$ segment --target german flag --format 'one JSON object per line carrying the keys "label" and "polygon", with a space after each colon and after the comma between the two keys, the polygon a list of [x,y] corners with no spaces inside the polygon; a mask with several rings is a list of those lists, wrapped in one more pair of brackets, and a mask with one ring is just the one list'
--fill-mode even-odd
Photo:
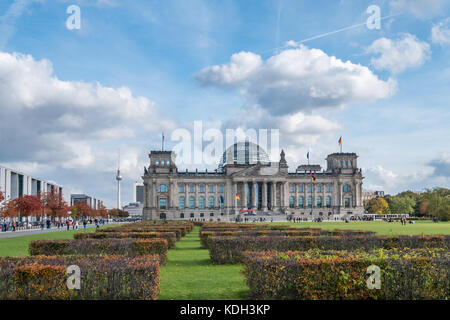
{"label": "german flag", "polygon": [[312,181],[317,181],[317,178],[312,175],[312,172],[310,172],[310,177]]}
{"label": "german flag", "polygon": [[338,143],[341,147],[342,143],[342,135],[339,139]]}
{"label": "german flag", "polygon": [[237,193],[235,196],[235,199],[240,200],[240,197]]}

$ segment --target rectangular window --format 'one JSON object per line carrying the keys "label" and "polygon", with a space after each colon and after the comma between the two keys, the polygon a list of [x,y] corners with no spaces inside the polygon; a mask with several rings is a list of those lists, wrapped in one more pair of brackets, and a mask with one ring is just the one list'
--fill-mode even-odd
{"label": "rectangular window", "polygon": [[303,193],[303,185],[299,185],[298,188],[298,192]]}
{"label": "rectangular window", "polygon": [[312,208],[312,196],[309,196],[308,199],[308,207],[311,208]]}
{"label": "rectangular window", "polygon": [[164,198],[160,198],[160,209],[166,209],[166,199]]}
{"label": "rectangular window", "polygon": [[223,193],[223,186],[219,186],[219,193]]}
{"label": "rectangular window", "polygon": [[195,186],[191,185],[190,188],[190,192],[193,193],[195,192]]}
{"label": "rectangular window", "polygon": [[304,206],[304,202],[303,197],[299,197],[298,200],[298,204],[299,208],[303,208]]}
{"label": "rectangular window", "polygon": [[205,192],[205,188],[202,184],[199,189],[199,192],[204,193]]}
{"label": "rectangular window", "polygon": [[331,186],[329,185],[327,185],[326,190],[326,192],[329,192],[327,193],[331,192]]}
{"label": "rectangular window", "polygon": [[209,191],[210,193],[214,192],[214,186],[209,186]]}
{"label": "rectangular window", "polygon": [[350,207],[350,199],[349,198],[345,198],[344,200],[344,204],[346,208]]}
{"label": "rectangular window", "polygon": [[186,192],[185,191],[185,188],[182,184],[179,188],[179,192],[182,193]]}
{"label": "rectangular window", "polygon": [[294,186],[292,185],[289,186],[289,191],[291,192],[295,192]]}
{"label": "rectangular window", "polygon": [[184,209],[185,207],[185,199],[184,197],[180,197],[179,200],[179,207],[180,209]]}
{"label": "rectangular window", "polygon": [[317,188],[317,192],[320,192],[318,193],[322,192],[322,187],[319,185]]}
{"label": "rectangular window", "polygon": [[312,185],[308,185],[308,192],[311,193],[312,193]]}

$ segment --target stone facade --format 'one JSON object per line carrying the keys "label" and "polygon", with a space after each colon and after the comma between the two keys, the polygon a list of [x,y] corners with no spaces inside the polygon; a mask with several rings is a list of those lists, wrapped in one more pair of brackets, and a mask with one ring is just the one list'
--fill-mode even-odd
{"label": "stone facade", "polygon": [[[188,172],[178,171],[175,162],[175,154],[170,151],[150,151],[150,165],[146,168],[143,176],[144,184],[144,201],[143,218],[147,220],[170,219],[196,219],[228,221],[249,212],[254,212],[260,215],[289,215],[293,214],[297,217],[311,219],[319,217],[332,219],[350,214],[362,214],[364,211],[362,199],[362,175],[357,166],[357,155],[353,153],[334,153],[327,156],[327,169],[321,171],[320,165],[300,165],[295,172],[290,172],[282,150],[279,162],[247,162],[227,160],[213,172]],[[231,153],[229,148],[226,152]]]}

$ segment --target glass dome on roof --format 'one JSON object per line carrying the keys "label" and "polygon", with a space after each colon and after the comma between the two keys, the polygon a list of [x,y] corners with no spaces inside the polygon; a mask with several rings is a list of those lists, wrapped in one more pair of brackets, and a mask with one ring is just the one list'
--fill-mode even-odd
{"label": "glass dome on roof", "polygon": [[224,153],[219,164],[219,169],[222,169],[224,165],[228,163],[237,164],[255,164],[259,162],[263,164],[267,164],[270,162],[266,151],[258,145],[248,141],[236,143],[228,148]]}

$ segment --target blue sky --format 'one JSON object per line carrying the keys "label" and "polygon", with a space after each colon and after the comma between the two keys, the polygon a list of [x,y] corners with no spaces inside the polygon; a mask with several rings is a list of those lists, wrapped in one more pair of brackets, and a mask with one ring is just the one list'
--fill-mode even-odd
{"label": "blue sky", "polygon": [[[326,155],[338,150],[337,141],[342,134],[344,151],[357,152],[365,176],[364,187],[394,193],[409,189],[419,191],[429,187],[450,187],[450,106],[450,7],[444,0],[334,1],[268,0],[264,1],[188,0],[171,1],[67,0],[1,0],[0,5],[0,163],[68,186],[75,192],[85,192],[104,199],[107,205],[114,205],[114,175],[119,147],[122,161],[124,203],[132,200],[131,183],[139,180],[151,149],[160,147],[160,134],[163,130],[171,148],[170,133],[177,128],[191,128],[194,120],[202,120],[207,127],[228,128],[280,128],[280,145],[285,149],[291,170],[304,161],[307,150],[311,150],[311,161],[324,165]],[[81,10],[81,30],[68,30],[66,8],[77,4]],[[371,5],[379,6],[382,18],[381,28],[369,30],[364,24],[370,15],[365,10]],[[350,26],[356,27],[308,41],[303,40]],[[215,167],[200,164],[180,166],[201,169]]]}

